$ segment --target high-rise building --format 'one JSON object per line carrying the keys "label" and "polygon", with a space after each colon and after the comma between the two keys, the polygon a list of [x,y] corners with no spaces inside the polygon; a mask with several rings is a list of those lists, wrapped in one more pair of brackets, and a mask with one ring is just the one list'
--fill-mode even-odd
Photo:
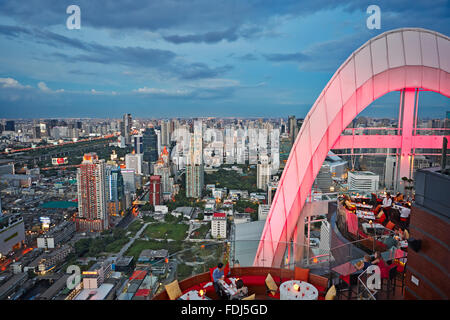
{"label": "high-rise building", "polygon": [[143,160],[149,163],[150,163],[154,162],[158,160],[158,141],[156,133],[154,128],[152,127],[147,129],[146,129],[143,134],[143,150],[144,156]]}
{"label": "high-rise building", "polygon": [[144,153],[143,136],[144,135],[133,135],[132,138],[133,142],[133,146],[136,154],[142,154]]}
{"label": "high-rise building", "polygon": [[107,202],[108,211],[110,215],[119,215],[121,211],[125,209],[124,194],[124,183],[120,168],[121,167],[117,167],[107,166],[106,169],[107,183],[108,181],[107,188]]}
{"label": "high-rise building", "polygon": [[171,125],[170,121],[161,120],[161,147],[166,146],[170,146],[170,129]]}
{"label": "high-rise building", "polygon": [[131,114],[124,114],[123,119],[121,122],[121,137],[122,135],[125,139],[125,143],[126,145],[130,145],[131,143],[131,135],[132,119]]}
{"label": "high-rise building", "polygon": [[295,140],[296,136],[295,137],[296,125],[296,121],[295,116],[289,116],[288,121],[289,133],[289,137],[292,144]]}
{"label": "high-rise building", "polygon": [[186,166],[186,197],[200,198],[202,195],[203,186],[204,182],[204,169],[203,164],[197,164],[191,165],[191,164]]}
{"label": "high-rise building", "polygon": [[15,121],[11,120],[7,120],[5,124],[4,131],[15,131]]}
{"label": "high-rise building", "polygon": [[106,175],[105,160],[99,160],[96,153],[89,153],[84,155],[83,160],[77,171],[78,197],[78,213],[76,219],[76,226],[78,231],[84,231],[95,232],[102,231],[109,228],[109,218],[107,212],[107,200]]}
{"label": "high-rise building", "polygon": [[125,159],[126,169],[130,169],[134,170],[136,174],[140,174],[139,175],[143,173],[142,169],[143,167],[143,154],[138,154],[133,151],[131,154],[126,154]]}
{"label": "high-rise building", "polygon": [[202,156],[201,152],[202,148],[201,143],[201,139],[197,130],[197,138],[195,134],[191,137],[189,155],[188,159],[188,163],[186,166],[186,197],[191,197],[198,198],[202,196],[202,193],[204,181],[204,167],[202,161]]}
{"label": "high-rise building", "polygon": [[155,206],[156,205],[160,205],[162,202],[161,178],[162,177],[158,175],[154,175],[150,177],[149,192],[149,203]]}
{"label": "high-rise building", "polygon": [[170,182],[170,174],[169,155],[166,147],[165,146],[158,161],[155,163],[154,168],[154,175],[160,176],[161,178],[161,184],[162,188],[161,193],[167,195],[167,197],[170,197],[170,193],[172,192],[172,186]]}
{"label": "high-rise building", "polygon": [[260,160],[257,166],[257,188],[263,190],[267,190],[267,186],[270,180],[271,174],[269,159],[267,155],[260,156]]}

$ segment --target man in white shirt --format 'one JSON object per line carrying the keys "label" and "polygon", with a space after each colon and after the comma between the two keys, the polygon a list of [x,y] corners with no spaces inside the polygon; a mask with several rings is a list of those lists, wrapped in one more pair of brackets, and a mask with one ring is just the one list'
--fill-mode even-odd
{"label": "man in white shirt", "polygon": [[392,205],[392,198],[390,197],[390,193],[387,193],[385,198],[383,199],[382,206],[383,210],[385,208],[391,207]]}
{"label": "man in white shirt", "polygon": [[392,203],[392,199],[389,192],[388,192],[383,200],[382,204],[382,208],[385,213],[388,220],[391,220],[390,217]]}

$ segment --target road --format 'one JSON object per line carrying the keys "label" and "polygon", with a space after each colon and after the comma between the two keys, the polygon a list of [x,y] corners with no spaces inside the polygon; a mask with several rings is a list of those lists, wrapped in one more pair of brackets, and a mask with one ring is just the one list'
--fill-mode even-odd
{"label": "road", "polygon": [[148,222],[144,224],[130,241],[122,247],[118,254],[111,254],[110,256],[114,255],[118,258],[121,258],[123,255],[129,248],[134,242],[136,239],[140,238],[140,237],[142,233],[150,222]]}

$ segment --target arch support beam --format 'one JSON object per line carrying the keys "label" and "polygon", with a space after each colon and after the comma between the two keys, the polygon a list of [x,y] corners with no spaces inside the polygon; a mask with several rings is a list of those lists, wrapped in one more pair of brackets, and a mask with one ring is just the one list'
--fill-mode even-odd
{"label": "arch support beam", "polygon": [[[409,90],[417,88],[436,92],[450,98],[450,39],[446,36],[430,30],[406,28],[386,32],[370,40],[352,54],[336,72],[323,90],[307,115],[292,148],[269,212],[254,261],[254,266],[268,266],[279,267],[286,249],[286,244],[291,240],[297,221],[303,217],[301,213],[315,178],[328,152],[338,140],[342,132],[357,115],[375,100],[389,92],[405,89],[404,114],[402,118],[410,135],[403,136],[402,129],[401,149],[411,151],[413,144],[412,128],[414,119],[414,108],[410,108],[411,102],[414,107],[414,90],[410,96]],[[406,163],[407,157],[401,160]],[[409,168],[407,164],[403,168]]]}

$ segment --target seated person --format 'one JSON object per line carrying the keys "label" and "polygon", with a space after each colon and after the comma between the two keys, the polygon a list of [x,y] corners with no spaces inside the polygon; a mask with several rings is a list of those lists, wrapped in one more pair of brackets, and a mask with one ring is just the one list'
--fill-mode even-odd
{"label": "seated person", "polygon": [[361,273],[365,271],[371,264],[371,259],[369,255],[365,255],[363,261],[359,261],[361,262],[355,265],[355,266],[358,271],[355,272],[357,273]]}
{"label": "seated person", "polygon": [[382,268],[386,266],[386,264],[384,260],[381,255],[380,251],[376,251],[374,257],[374,258],[371,263],[373,264],[371,265],[376,265]]}
{"label": "seated person", "polygon": [[239,260],[235,260],[233,267],[236,268],[240,267],[240,264]]}
{"label": "seated person", "polygon": [[244,283],[242,279],[240,279],[236,281],[236,288],[237,290],[235,294],[231,296],[231,300],[241,299],[246,296],[248,295],[248,289],[245,285],[244,287]]}
{"label": "seated person", "polygon": [[218,263],[216,270],[215,268],[212,275],[213,277],[213,284],[215,291],[219,297],[221,297],[223,300],[224,296],[222,290],[218,283],[219,280],[224,280],[224,266],[222,262]]}
{"label": "seated person", "polygon": [[403,202],[404,198],[402,193],[398,192],[395,198],[394,197],[394,202],[399,202],[399,203]]}

